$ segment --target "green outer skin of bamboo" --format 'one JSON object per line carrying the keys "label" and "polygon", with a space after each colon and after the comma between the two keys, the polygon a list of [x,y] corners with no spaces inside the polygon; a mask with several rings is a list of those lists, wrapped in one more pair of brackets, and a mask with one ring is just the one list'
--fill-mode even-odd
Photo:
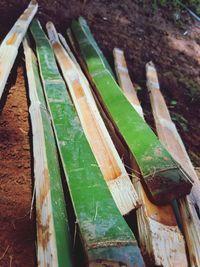
{"label": "green outer skin of bamboo", "polygon": [[114,78],[115,76],[107,60],[100,49],[90,30],[90,29],[87,24],[84,18],[80,16],[79,19],[79,23],[83,25],[84,25],[85,33],[87,34],[88,40],[89,38],[91,42],[95,48],[101,58],[102,58],[103,62],[104,63],[106,67],[112,75]]}
{"label": "green outer skin of bamboo", "polygon": [[70,236],[66,208],[63,190],[62,185],[60,172],[58,160],[57,156],[56,145],[55,141],[48,111],[46,109],[46,105],[43,93],[41,82],[39,76],[38,68],[36,59],[32,54],[32,65],[36,86],[38,98],[40,102],[40,109],[42,118],[44,135],[45,144],[47,160],[48,169],[50,182],[50,191],[52,202],[52,206],[54,227],[56,240],[56,244],[58,263],[58,267],[68,267],[72,266],[72,261],[70,240]]}
{"label": "green outer skin of bamboo", "polygon": [[87,259],[90,262],[98,259],[102,259],[126,262],[127,266],[144,266],[143,260],[137,244],[136,239],[123,218],[120,214],[113,200],[88,143],[75,110],[60,74],[57,68],[52,49],[38,22],[34,20],[31,26],[31,31],[36,43],[36,48],[47,101],[52,118],[57,141],[62,161],[74,208],[81,236]]}
{"label": "green outer skin of bamboo", "polygon": [[[186,174],[163,146],[148,125],[147,125],[133,108],[124,95],[105,65],[104,62],[90,38],[87,34],[87,27],[85,30],[85,23],[79,23],[73,20],[72,25],[72,30],[81,50],[81,52],[86,62],[89,71],[94,81],[98,91],[119,130],[129,147],[135,158],[144,179],[143,184],[151,200],[157,204],[164,204],[168,203],[173,199],[189,193],[191,189],[192,185],[188,179]],[[123,111],[119,107],[123,107]]]}

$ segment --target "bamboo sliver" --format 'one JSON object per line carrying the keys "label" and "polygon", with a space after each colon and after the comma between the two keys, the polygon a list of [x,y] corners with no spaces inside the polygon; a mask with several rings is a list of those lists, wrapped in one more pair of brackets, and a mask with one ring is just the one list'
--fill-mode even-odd
{"label": "bamboo sliver", "polygon": [[[158,139],[150,128],[132,107],[132,106],[121,91],[119,87],[106,67],[103,63],[103,61],[95,47],[88,38],[83,24],[73,21],[72,26],[73,33],[78,43],[91,75],[98,91],[97,93],[100,97],[106,108],[112,117],[113,121],[127,144],[135,159],[144,179],[142,181],[145,190],[151,200],[160,205],[169,203],[172,199],[180,197],[190,192],[192,184],[187,174],[182,169],[178,163],[174,160]],[[123,113],[121,110],[119,107],[123,107]]]}
{"label": "bamboo sliver", "polygon": [[37,2],[33,1],[31,1],[28,7],[24,12],[19,18],[4,39],[0,46],[0,100],[1,100],[7,80],[15,60],[18,53],[18,49],[30,23],[37,11],[38,7],[38,6]]}
{"label": "bamboo sliver", "polygon": [[124,53],[121,49],[115,48],[114,48],[113,52],[115,67],[116,72],[118,80],[120,86],[127,98],[134,108],[142,118],[144,117],[143,114],[142,108],[139,101],[137,97],[136,91],[131,81],[128,70],[124,55]]}
{"label": "bamboo sliver", "polygon": [[[175,216],[171,205],[159,206],[154,205],[148,198],[140,182],[138,182],[136,187],[138,194],[142,201],[142,207],[136,211],[139,234],[139,242],[142,253],[146,261],[147,262],[152,265],[167,267],[173,267],[180,266],[178,267],[188,266],[184,239],[177,225]],[[114,55],[115,67],[119,83],[125,95],[130,102],[140,115],[144,119],[142,108],[138,99],[136,91],[132,84],[128,71],[123,51],[117,48],[115,48],[113,52]]]}
{"label": "bamboo sliver", "polygon": [[31,120],[33,136],[34,175],[36,192],[36,210],[37,246],[37,256],[38,266],[45,267],[45,266],[56,267],[68,267],[72,266],[72,261],[70,240],[70,236],[68,226],[68,222],[60,173],[56,150],[56,146],[49,116],[46,106],[41,83],[40,81],[37,63],[35,56],[30,47],[27,39],[25,39],[23,43],[26,65],[26,71],[28,79],[29,93],[31,104],[29,109]]}
{"label": "bamboo sliver", "polygon": [[200,219],[199,215],[200,205],[200,182],[188,155],[181,138],[177,130],[175,125],[172,121],[166,104],[164,98],[161,93],[156,70],[154,65],[151,61],[146,65],[147,81],[147,86],[150,93],[150,98],[157,132],[160,139],[168,150],[182,167],[192,178],[194,182],[191,192],[188,196],[179,200],[180,210],[183,226],[184,233],[186,240],[190,261],[191,266],[195,267],[200,266]]}
{"label": "bamboo sliver", "polygon": [[85,78],[83,78],[83,73],[80,73],[80,68],[77,67],[78,62],[74,63],[62,46],[59,41],[57,33],[53,24],[49,22],[47,25],[47,29],[50,40],[54,49],[55,54],[67,84],[81,122],[87,138],[91,146],[93,152],[99,165],[105,180],[106,181],[117,206],[122,214],[123,215],[127,214],[133,209],[138,206],[138,198],[134,188],[122,162],[112,141],[100,115],[90,90],[89,84],[85,82]]}
{"label": "bamboo sliver", "polygon": [[80,122],[60,74],[56,64],[52,49],[47,39],[38,22],[34,21],[31,26],[31,32],[36,42],[36,47],[42,80],[49,109],[52,119],[53,126],[55,131],[56,139],[60,154],[71,197],[77,221],[78,231],[80,235],[85,254],[86,262],[87,266],[102,266],[108,264],[112,267],[122,264],[126,266],[144,266],[143,260],[135,238],[125,221],[118,210],[114,202],[95,159],[84,133]]}

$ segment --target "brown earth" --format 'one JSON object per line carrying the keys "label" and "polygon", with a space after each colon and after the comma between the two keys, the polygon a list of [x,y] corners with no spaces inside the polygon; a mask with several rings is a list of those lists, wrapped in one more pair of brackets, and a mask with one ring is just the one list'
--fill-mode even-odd
{"label": "brown earth", "polygon": [[31,156],[30,149],[30,140],[29,136],[30,132],[28,117],[28,107],[27,98],[23,75],[23,70],[21,66],[17,67],[16,81],[10,88],[6,103],[0,117],[0,160],[1,164],[0,173],[0,266],[15,266],[21,267],[34,266],[35,258],[35,237],[34,214],[32,214],[32,219],[30,219],[30,214],[32,194]]}
{"label": "brown earth", "polygon": [[[200,152],[199,147],[200,136],[199,132],[200,126],[199,120],[200,116],[199,108],[200,96],[200,24],[192,22],[188,15],[182,12],[180,20],[176,20],[174,10],[158,10],[154,13],[148,5],[143,5],[141,1],[126,0],[122,1],[115,0],[111,1],[106,0],[70,1],[48,1],[40,0],[38,16],[44,26],[48,20],[52,20],[63,34],[72,19],[82,15],[86,18],[96,39],[112,66],[113,66],[112,50],[116,46],[124,49],[132,79],[142,88],[139,92],[139,96],[145,111],[146,116],[153,128],[152,117],[145,82],[145,65],[148,61],[153,60],[157,68],[162,91],[168,104],[172,116],[179,130],[195,166],[200,166]],[[10,88],[7,100],[0,118],[0,158],[1,162],[0,175],[0,267],[15,266],[33,267],[35,263],[35,227],[34,216],[30,220],[30,211],[32,195],[31,148],[31,132],[28,117],[28,99],[23,76],[23,53],[18,59],[18,63],[11,75],[11,80],[6,89]],[[0,35],[2,39],[29,1],[0,0]]]}

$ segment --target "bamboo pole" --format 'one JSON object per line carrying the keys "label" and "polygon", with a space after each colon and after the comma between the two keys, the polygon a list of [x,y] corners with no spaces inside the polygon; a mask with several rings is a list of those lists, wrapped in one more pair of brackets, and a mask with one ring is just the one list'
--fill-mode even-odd
{"label": "bamboo pole", "polygon": [[[173,199],[189,193],[191,189],[192,185],[188,175],[184,172],[180,166],[171,156],[157,138],[150,128],[132,107],[126,98],[123,94],[110,73],[105,66],[101,57],[93,44],[90,40],[85,32],[84,25],[73,20],[72,27],[73,33],[80,47],[83,56],[86,62],[91,75],[98,91],[97,93],[100,97],[106,107],[118,129],[127,144],[135,159],[144,179],[142,181],[149,198],[156,203],[162,205],[168,203]],[[123,113],[120,108],[123,107]]]}
{"label": "bamboo pole", "polygon": [[36,224],[37,232],[37,256],[38,266],[45,267],[45,266],[60,267],[72,266],[70,240],[70,236],[68,227],[68,223],[63,192],[59,167],[56,151],[56,146],[49,116],[46,106],[39,76],[37,62],[35,56],[30,47],[27,39],[25,39],[23,43],[26,65],[26,71],[28,79],[29,91],[29,95],[31,103],[29,111],[31,119],[33,140],[34,172],[36,195],[36,214],[37,220]]}
{"label": "bamboo pole", "polygon": [[[125,215],[138,206],[138,197],[122,162],[102,119],[90,90],[90,86],[81,69],[80,66],[74,57],[67,43],[63,39],[66,49],[70,54],[66,53],[59,41],[55,28],[52,23],[47,23],[47,29],[50,40],[54,49],[54,52],[58,61],[68,86],[77,111],[83,127],[91,147],[102,172],[105,180],[116,204],[122,215]],[[81,89],[81,96],[77,94],[76,87],[73,85],[74,81],[72,80],[75,76],[77,79],[77,87],[79,84],[79,92]],[[64,67],[68,64],[68,68]]]}
{"label": "bamboo pole", "polygon": [[166,104],[160,90],[157,74],[154,64],[150,62],[146,64],[147,82],[147,86],[150,93],[150,97],[156,128],[159,138],[176,160],[182,167],[190,176],[194,180],[194,184],[192,188],[191,193],[185,198],[180,199],[179,202],[184,232],[188,248],[188,251],[190,259],[190,264],[195,267],[200,266],[200,219],[199,215],[200,205],[200,182],[188,155],[181,138],[177,130],[175,125],[172,121]]}
{"label": "bamboo pole", "polygon": [[15,60],[18,53],[18,49],[26,32],[29,25],[37,11],[38,7],[38,5],[36,1],[31,1],[28,7],[24,12],[18,19],[12,28],[6,36],[2,42],[0,48],[0,101],[3,94],[6,83],[11,70]]}
{"label": "bamboo pole", "polygon": [[119,212],[114,202],[91,150],[84,133],[80,122],[65,86],[56,64],[52,49],[47,39],[38,22],[34,21],[31,26],[31,32],[36,43],[36,47],[45,94],[51,116],[57,143],[69,189],[77,221],[77,229],[80,235],[85,254],[86,261],[86,265],[93,266],[102,266],[110,264],[111,267],[123,265],[132,266],[136,263],[139,267],[144,265],[135,237]]}
{"label": "bamboo pole", "polygon": [[[188,266],[187,261],[184,238],[177,225],[175,216],[171,205],[157,206],[150,202],[145,193],[140,182],[138,182],[136,189],[142,201],[142,207],[136,211],[139,234],[139,242],[142,253],[148,264],[153,265],[167,267]],[[122,90],[127,98],[143,119],[144,119],[142,108],[138,99],[136,91],[131,81],[123,51],[117,48],[115,48],[113,52],[117,77]]]}

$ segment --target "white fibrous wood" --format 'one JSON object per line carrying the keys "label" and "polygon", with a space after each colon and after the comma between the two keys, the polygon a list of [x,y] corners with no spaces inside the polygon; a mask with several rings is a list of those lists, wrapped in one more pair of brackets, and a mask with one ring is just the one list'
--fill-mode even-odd
{"label": "white fibrous wood", "polygon": [[139,236],[139,241],[141,250],[144,257],[147,262],[153,265],[160,266],[169,267],[184,266],[188,266],[186,254],[185,242],[182,234],[177,225],[174,213],[172,208],[170,205],[162,206],[157,206],[151,203],[148,199],[142,187],[141,183],[137,183],[137,191],[142,200],[143,206],[137,210],[137,216]]}
{"label": "white fibrous wood", "polygon": [[115,65],[116,75],[117,73],[118,82],[120,86],[127,98],[134,108],[138,113],[142,117],[143,117],[143,113],[142,108],[139,101],[137,97],[137,93],[130,78],[123,50],[122,50],[118,48],[114,48],[113,52]]}
{"label": "white fibrous wood", "polygon": [[[159,206],[154,205],[148,198],[140,182],[136,181],[135,187],[142,203],[142,206],[136,211],[139,235],[140,248],[145,259],[148,264],[166,267],[178,267],[176,266],[184,267],[188,266],[184,239],[177,225],[175,216],[171,205]],[[123,51],[115,47],[114,52],[115,67],[119,83],[125,95],[130,102],[140,115],[144,119],[142,108],[138,99],[134,86],[132,84],[128,71]]]}
{"label": "white fibrous wood", "polygon": [[[30,48],[26,39],[25,39],[23,44],[25,56],[26,64],[26,71],[28,79],[29,89],[29,95],[31,103],[29,110],[31,119],[33,140],[34,166],[35,188],[36,193],[36,197],[37,239],[37,254],[38,262],[39,266],[58,266],[57,252],[56,247],[55,230],[54,232],[53,213],[51,203],[51,198],[50,183],[47,159],[45,143],[42,116],[41,112],[47,112],[40,101],[38,97],[36,81],[34,75],[32,63],[32,60],[35,56]],[[36,63],[36,57],[35,60]]]}
{"label": "white fibrous wood", "polygon": [[0,49],[0,99],[2,97],[7,80],[15,60],[18,53],[18,49],[29,26],[29,25],[37,11],[38,7],[38,5],[36,1],[31,1],[28,7],[24,12],[19,18],[4,39],[1,44]]}
{"label": "white fibrous wood", "polygon": [[[122,215],[124,215],[139,206],[137,194],[121,160],[114,145],[101,117],[93,97],[88,83],[82,73],[80,67],[77,67],[77,61],[70,57],[71,52],[68,54],[59,41],[57,33],[52,23],[47,23],[47,29],[50,41],[52,45],[58,62],[62,71],[65,80],[68,86],[71,96],[80,119],[87,138],[90,145],[106,182],[114,199],[116,204]],[[69,52],[69,47],[65,49]]]}
{"label": "white fibrous wood", "polygon": [[147,81],[147,86],[150,94],[150,98],[157,132],[160,140],[163,144],[168,150],[174,158],[181,166],[186,173],[193,179],[193,186],[190,194],[183,198],[179,200],[181,217],[182,217],[182,222],[190,259],[191,266],[195,267],[200,266],[200,219],[199,215],[200,205],[200,182],[192,164],[186,150],[181,138],[177,130],[175,125],[172,121],[166,104],[160,90],[157,74],[154,64],[150,62],[146,65]]}

